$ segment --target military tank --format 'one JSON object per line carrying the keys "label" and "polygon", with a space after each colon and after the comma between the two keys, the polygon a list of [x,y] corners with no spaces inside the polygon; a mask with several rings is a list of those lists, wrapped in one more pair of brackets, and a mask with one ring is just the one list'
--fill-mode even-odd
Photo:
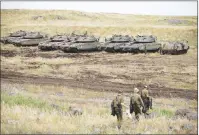
{"label": "military tank", "polygon": [[37,46],[40,42],[48,40],[48,39],[47,35],[43,34],[42,34],[39,32],[27,32],[25,36],[22,36],[22,38],[15,42],[13,44],[17,46]]}
{"label": "military tank", "polygon": [[13,44],[17,46],[37,46],[39,43],[40,42],[47,40],[47,35],[43,34],[42,34],[39,32],[28,32],[20,30],[21,31],[19,31],[12,33],[7,37],[5,37],[1,38],[1,42],[6,43],[4,44],[10,43],[8,44]]}
{"label": "military tank", "polygon": [[149,52],[155,52],[159,51],[161,44],[157,42],[157,37],[156,37],[152,35],[137,35],[135,38],[134,46],[137,46],[139,48],[139,52],[146,52],[144,53]]}
{"label": "military tank", "polygon": [[151,43],[156,42],[157,39],[158,38],[152,35],[137,35],[135,38],[135,43]]}
{"label": "military tank", "polygon": [[166,42],[162,43],[161,49],[160,50],[160,54],[164,55],[165,54],[170,54],[174,55],[183,54],[187,53],[187,52],[189,49],[189,47],[187,43],[176,41],[172,42]]}
{"label": "military tank", "polygon": [[48,40],[46,41],[44,41],[39,43],[38,48],[41,50],[48,51],[52,50],[56,50],[61,49],[61,47],[69,43],[70,41],[67,35],[56,35],[52,37]]}
{"label": "military tank", "polygon": [[123,47],[127,46],[131,46],[134,42],[134,38],[127,35],[113,35],[111,38],[105,39],[105,42],[103,47],[106,52],[121,52],[123,51]]}
{"label": "military tank", "polygon": [[13,43],[20,41],[18,40],[23,38],[22,37],[26,35],[26,31],[21,30],[11,33],[10,34],[8,37],[1,37],[1,42],[5,44],[10,44],[8,43],[13,44],[15,44]]}
{"label": "military tank", "polygon": [[59,35],[61,34],[56,35],[52,37],[48,40],[43,42],[40,42],[38,48],[41,50],[47,51],[54,50],[64,50],[64,48],[68,48],[70,44],[68,43],[75,41],[78,37],[82,36],[86,36],[84,35],[88,33],[86,33],[82,35],[75,34],[75,32],[71,32],[73,33],[69,35],[65,34]]}
{"label": "military tank", "polygon": [[134,38],[127,35],[123,36],[124,35],[113,35],[111,39],[106,40],[105,45],[105,51],[110,52],[129,52],[133,53],[144,52],[155,52],[159,50],[161,44],[156,42],[157,38],[155,36],[149,35],[150,36],[144,35],[143,36],[137,35],[134,40]]}
{"label": "military tank", "polygon": [[87,35],[87,33],[83,35],[77,35],[73,33],[69,38],[70,42],[70,43],[61,47],[61,50],[65,52],[84,52],[99,51],[99,46],[101,46],[101,44],[99,42],[99,38],[97,38],[92,35]]}
{"label": "military tank", "polygon": [[144,46],[142,45],[144,44],[134,44],[134,42],[130,43],[126,43],[119,46],[120,50],[119,48],[120,52],[127,52],[132,53],[136,53],[140,52],[140,47]]}

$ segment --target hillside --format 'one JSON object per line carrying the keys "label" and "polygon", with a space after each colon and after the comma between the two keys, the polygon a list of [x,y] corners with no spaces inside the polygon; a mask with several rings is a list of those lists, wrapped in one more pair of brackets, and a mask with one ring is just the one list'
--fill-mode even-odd
{"label": "hillside", "polygon": [[197,36],[197,17],[169,16],[148,16],[140,15],[122,14],[118,14],[92,13],[75,11],[55,10],[1,10],[1,14],[2,20],[1,24],[2,32],[2,36],[6,35],[11,32],[21,29],[26,30],[39,31],[47,33],[51,35],[55,35],[57,33],[70,33],[73,31],[79,31],[80,33],[86,30],[91,34],[102,37],[109,36],[113,34],[129,34],[134,36],[138,34],[152,34],[157,36],[159,40],[188,40],[191,46],[196,47],[196,43],[197,39],[192,40]]}
{"label": "hillside", "polygon": [[[76,11],[54,10],[1,10],[1,36],[7,36],[10,32],[14,32],[18,30],[37,31],[46,33],[50,36],[63,33],[70,33],[74,31],[81,34],[85,31],[96,36],[101,36],[100,41],[103,42],[105,37],[109,37],[113,34],[128,34],[134,36],[138,34],[151,34],[157,36],[158,42],[165,41],[180,41],[187,40],[190,47],[187,54],[179,55],[161,55],[158,53],[137,54],[129,53],[109,53],[105,52],[77,53],[65,53],[59,50],[51,51],[42,51],[35,47],[17,47],[13,45],[1,43],[1,81],[2,85],[1,90],[1,134],[22,134],[26,133],[37,134],[72,134],[135,134],[197,134],[197,118],[190,120],[185,117],[176,117],[175,112],[180,109],[188,109],[197,114],[198,103],[197,99],[198,95],[197,86],[197,17],[193,16],[151,16],[127,14],[101,13],[92,13]],[[129,106],[130,96],[135,86],[141,90],[147,85],[149,89],[149,93],[153,98],[153,108],[150,112],[152,117],[147,119],[142,115],[139,123],[135,123],[135,114],[131,120],[126,113],[129,108],[124,108],[124,122],[121,130],[117,129],[116,117],[111,116],[110,104],[112,100],[120,89],[124,92],[125,105]],[[67,113],[72,105],[82,109],[83,114],[78,116],[71,116]]]}

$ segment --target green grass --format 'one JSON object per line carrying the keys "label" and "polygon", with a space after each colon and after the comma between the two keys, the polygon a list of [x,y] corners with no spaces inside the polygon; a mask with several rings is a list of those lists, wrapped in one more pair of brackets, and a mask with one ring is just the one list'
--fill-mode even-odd
{"label": "green grass", "polygon": [[171,118],[173,115],[174,117],[174,112],[173,111],[169,109],[159,108],[155,108],[155,109],[151,111],[153,112],[157,112],[159,117],[166,116],[164,117]]}
{"label": "green grass", "polygon": [[[20,94],[12,95],[7,94],[9,93],[2,92],[1,95],[1,102],[2,102],[9,105],[10,106],[23,106],[31,108],[39,108],[40,110],[47,111],[51,111],[55,108],[49,104],[49,103],[38,98],[36,98],[25,96]],[[59,109],[61,110],[65,110],[67,109],[63,106],[59,106]]]}
{"label": "green grass", "polygon": [[170,117],[174,116],[174,113],[171,111],[163,109],[163,110],[160,111],[160,114],[164,116]]}
{"label": "green grass", "polygon": [[50,109],[50,107],[46,102],[42,101],[39,99],[34,99],[30,97],[26,97],[19,94],[15,95],[10,95],[6,93],[4,93],[2,92],[1,96],[2,100],[1,98],[2,102],[4,102],[6,104],[11,105],[9,106],[20,105],[30,107],[44,109]]}

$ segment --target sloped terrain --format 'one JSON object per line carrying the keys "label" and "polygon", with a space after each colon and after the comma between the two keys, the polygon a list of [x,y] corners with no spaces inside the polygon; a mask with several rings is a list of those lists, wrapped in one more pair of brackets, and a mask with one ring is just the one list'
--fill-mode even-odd
{"label": "sloped terrain", "polygon": [[[113,34],[122,34],[135,36],[138,34],[151,34],[157,36],[159,42],[166,41],[180,41],[187,40],[190,48],[187,54],[179,55],[161,55],[158,53],[142,54],[124,53],[126,54],[100,52],[86,53],[64,53],[61,51],[42,52],[36,47],[16,47],[10,44],[1,44],[1,116],[1,133],[34,133],[38,134],[47,133],[62,133],[68,134],[72,133],[99,134],[182,134],[197,134],[197,118],[190,120],[186,118],[175,118],[175,112],[179,109],[189,109],[196,112],[197,108],[197,36],[197,17],[155,16],[95,13],[91,13],[75,11],[52,10],[1,10],[1,36],[6,36],[10,33],[18,30],[37,31],[49,34],[51,36],[58,34],[65,33],[69,34],[74,31],[81,33],[85,31],[100,38],[100,42],[103,42],[105,37],[109,37]],[[116,118],[110,115],[110,107],[111,101],[119,90],[124,90],[125,104],[129,106],[129,98],[134,87],[138,87],[141,91],[144,85],[148,85],[150,94],[154,99],[153,110],[150,110],[154,117],[147,119],[141,116],[140,123],[134,124],[134,114],[133,119],[129,119],[128,115],[124,114],[124,122],[121,130],[119,132],[116,127]],[[73,105],[83,109],[83,115],[79,116],[68,116],[67,113],[69,107]]]}

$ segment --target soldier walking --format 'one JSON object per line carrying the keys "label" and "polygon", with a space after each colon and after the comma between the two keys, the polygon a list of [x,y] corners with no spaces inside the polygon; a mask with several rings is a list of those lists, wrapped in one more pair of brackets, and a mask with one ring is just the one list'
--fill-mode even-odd
{"label": "soldier walking", "polygon": [[153,97],[149,96],[149,93],[147,89],[147,86],[144,86],[146,87],[142,90],[141,95],[141,97],[143,101],[145,106],[145,110],[143,110],[144,115],[145,113],[145,119],[148,114],[149,116],[149,109],[152,109],[152,98]]}
{"label": "soldier walking", "polygon": [[139,115],[140,115],[142,111],[141,112],[141,107],[142,107],[144,111],[145,109],[145,108],[144,104],[140,95],[138,94],[139,90],[138,88],[134,88],[134,92],[131,97],[130,100],[130,113],[133,114],[131,113],[135,112],[135,116],[137,121],[139,121]]}
{"label": "soldier walking", "polygon": [[123,102],[124,102],[123,97],[123,96],[121,89],[118,93],[118,94],[115,98],[115,100],[114,98],[111,104],[112,114],[111,115],[115,116],[116,114],[117,118],[117,123],[118,129],[120,129],[122,124],[123,118],[123,108],[122,110],[123,107],[121,106],[125,106],[126,107]]}

